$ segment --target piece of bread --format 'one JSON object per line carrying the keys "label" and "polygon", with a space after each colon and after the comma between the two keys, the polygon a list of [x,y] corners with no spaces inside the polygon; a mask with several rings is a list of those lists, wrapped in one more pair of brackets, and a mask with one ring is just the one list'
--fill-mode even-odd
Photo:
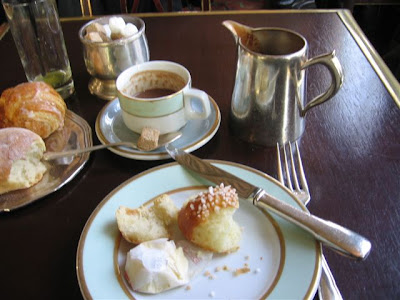
{"label": "piece of bread", "polygon": [[159,139],[160,131],[156,129],[148,127],[144,127],[138,140],[137,145],[139,149],[146,151],[150,151],[156,148],[157,148]]}
{"label": "piece of bread", "polygon": [[118,227],[123,237],[129,242],[136,244],[160,238],[171,238],[171,231],[169,227],[177,220],[178,209],[168,195],[164,194],[154,200],[152,206],[142,206],[136,209],[132,209],[121,205],[116,212],[116,216]]}
{"label": "piece of bread", "polygon": [[66,110],[66,105],[62,97],[49,85],[43,82],[30,82],[20,84],[12,88],[7,89],[1,94],[0,107],[2,105],[4,116],[7,122],[6,127],[20,127],[28,129],[36,133],[44,139],[57,130],[63,127]]}
{"label": "piece of bread", "polygon": [[239,201],[238,196],[235,190],[229,186],[225,187],[222,183],[220,186],[212,187],[206,192],[202,192],[193,199],[190,200],[183,206],[178,215],[178,224],[179,228],[183,234],[188,240],[204,249],[219,253],[229,253],[238,250],[241,237],[241,230],[239,226],[233,219],[233,215],[239,207]]}
{"label": "piece of bread", "polygon": [[44,142],[40,136],[29,130],[21,128],[9,128],[0,129],[0,194],[19,189],[27,188],[35,184],[41,180],[46,171],[46,167],[41,161],[45,148]]}

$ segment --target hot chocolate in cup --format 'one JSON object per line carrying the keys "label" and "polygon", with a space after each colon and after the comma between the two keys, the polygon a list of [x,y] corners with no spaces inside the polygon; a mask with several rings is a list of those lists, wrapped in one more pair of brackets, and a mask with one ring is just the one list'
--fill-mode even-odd
{"label": "hot chocolate in cup", "polygon": [[140,134],[144,127],[150,127],[159,130],[161,134],[177,131],[186,125],[188,120],[199,119],[206,119],[210,114],[210,101],[208,95],[203,91],[191,87],[191,76],[189,71],[183,66],[173,62],[165,61],[149,61],[131,67],[121,73],[117,79],[116,84],[123,120],[126,126],[131,130]]}

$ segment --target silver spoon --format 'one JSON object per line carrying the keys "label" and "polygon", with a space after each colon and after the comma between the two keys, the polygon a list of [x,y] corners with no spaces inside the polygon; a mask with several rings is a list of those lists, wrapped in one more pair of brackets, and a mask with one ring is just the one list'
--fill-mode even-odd
{"label": "silver spoon", "polygon": [[[143,151],[137,147],[137,144],[133,142],[117,142],[108,144],[100,145],[79,149],[65,151],[59,152],[45,152],[42,159],[46,161],[68,156],[72,156],[86,152],[90,152],[106,148],[120,146],[124,146]],[[147,151],[151,151],[162,147],[169,143],[173,142],[182,136],[182,132],[175,132],[171,133],[160,135],[159,141],[157,147],[156,147]]]}

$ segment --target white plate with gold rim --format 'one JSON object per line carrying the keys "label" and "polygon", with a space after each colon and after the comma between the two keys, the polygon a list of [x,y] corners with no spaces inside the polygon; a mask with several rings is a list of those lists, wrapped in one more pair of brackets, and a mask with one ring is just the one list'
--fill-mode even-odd
{"label": "white plate with gold rim", "polygon": [[[164,193],[168,193],[178,207],[191,195],[207,188],[207,182],[189,172],[175,162],[150,169],[126,181],[110,193],[98,206],[90,216],[84,228],[79,242],[77,254],[77,275],[82,294],[85,299],[141,299],[145,298],[166,299],[205,299],[209,298],[244,299],[311,299],[315,294],[319,281],[321,266],[321,251],[320,246],[311,235],[294,225],[273,214],[261,210],[246,200],[240,199],[240,207],[234,215],[235,219],[244,230],[239,251],[226,255],[215,255],[202,274],[192,280],[189,284],[155,295],[142,294],[133,292],[123,279],[124,271],[123,267],[127,250],[135,245],[130,245],[121,237],[116,223],[115,212],[120,205],[134,208],[146,203]],[[298,202],[285,187],[269,176],[256,170],[239,164],[220,161],[210,161],[211,163],[264,189],[279,199],[304,210],[303,205]],[[249,272],[235,276],[234,271],[248,266]],[[225,265],[228,270],[223,271]],[[208,271],[208,276],[203,275]]]}
{"label": "white plate with gold rim", "polygon": [[[128,129],[123,121],[118,97],[105,105],[98,115],[95,128],[97,136],[102,144],[106,144],[124,141],[133,142],[137,142],[139,135]],[[211,112],[209,118],[202,120],[189,120],[185,126],[181,130],[183,136],[171,144],[176,147],[184,150],[189,153],[199,148],[208,142],[216,133],[220,125],[221,117],[219,109],[215,101],[210,96]],[[125,147],[115,147],[107,149],[123,157],[140,160],[158,160],[171,158],[163,147],[149,152],[145,152]]]}

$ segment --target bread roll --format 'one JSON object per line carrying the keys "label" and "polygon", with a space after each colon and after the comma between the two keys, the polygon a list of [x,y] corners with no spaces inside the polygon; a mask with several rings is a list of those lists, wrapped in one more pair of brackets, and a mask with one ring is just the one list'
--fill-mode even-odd
{"label": "bread roll", "polygon": [[239,207],[239,200],[235,189],[221,184],[220,186],[210,187],[207,192],[198,194],[194,199],[190,200],[183,206],[178,215],[178,225],[185,238],[204,249],[219,253],[227,253],[235,251],[239,249],[239,245],[241,238],[241,230],[239,226],[233,219],[233,215]]}
{"label": "bread roll", "polygon": [[12,88],[5,90],[1,95],[3,106],[4,115],[7,122],[6,126],[20,127],[28,129],[36,133],[43,138],[47,138],[50,134],[62,127],[63,128],[66,109],[66,105],[62,97],[49,85],[43,82],[29,82],[20,84]]}
{"label": "bread roll", "polygon": [[168,195],[164,194],[154,200],[153,205],[148,207],[140,207],[136,209],[132,209],[121,205],[116,212],[116,215],[118,227],[123,237],[129,242],[136,244],[160,238],[171,238],[171,229],[168,227],[177,220],[178,209]]}
{"label": "bread roll", "polygon": [[41,161],[41,159],[45,150],[45,145],[41,137],[29,130],[21,128],[11,128],[0,129],[0,194],[19,189],[27,188],[35,184],[41,180],[46,171],[46,167]]}

